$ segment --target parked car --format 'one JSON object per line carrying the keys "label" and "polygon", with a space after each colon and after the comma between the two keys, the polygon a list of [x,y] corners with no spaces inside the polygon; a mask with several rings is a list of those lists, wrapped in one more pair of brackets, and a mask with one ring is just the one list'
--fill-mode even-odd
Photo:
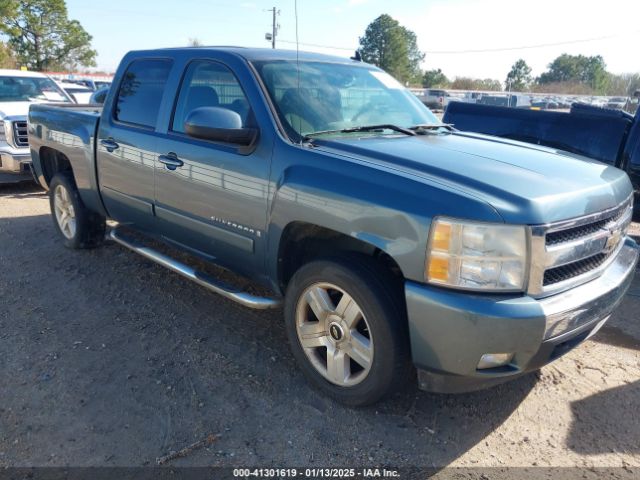
{"label": "parked car", "polygon": [[439,89],[426,89],[424,96],[420,98],[423,103],[429,108],[436,110],[442,110],[446,109],[449,103],[457,101],[463,101],[463,99],[455,96],[447,91]]}
{"label": "parked car", "polygon": [[27,130],[27,117],[29,105],[33,103],[46,102],[72,102],[65,92],[59,88],[53,80],[40,73],[17,70],[0,70],[0,172],[21,173],[28,173],[31,162],[28,145]]}
{"label": "parked car", "polygon": [[[598,331],[621,301],[634,275],[639,248],[626,234],[631,216],[632,187],[624,171],[570,153],[456,130],[440,122],[417,98],[382,70],[359,61],[315,54],[263,49],[223,47],[168,49],[132,52],[123,58],[103,107],[34,105],[30,109],[29,141],[37,179],[49,191],[54,224],[62,242],[70,248],[95,247],[105,238],[106,218],[113,220],[108,235],[112,240],[229,299],[251,308],[283,307],[285,327],[293,354],[309,382],[328,395],[348,405],[366,405],[401,387],[416,366],[420,388],[435,391],[468,391],[502,382],[541,368]],[[148,238],[159,239],[175,249],[221,265],[256,282],[270,292],[240,291],[196,269],[187,259],[160,252]]]}
{"label": "parked car", "polygon": [[89,88],[85,86],[67,82],[60,82],[59,84],[65,91],[75,102],[75,103],[86,104],[90,103],[90,99],[92,95],[93,91]]}
{"label": "parked car", "polygon": [[504,94],[485,94],[475,103],[486,105],[492,105],[509,107],[514,108],[528,108],[532,105],[529,96],[518,93],[506,93]]}
{"label": "parked car", "polygon": [[67,79],[63,82],[84,86],[88,88],[92,91],[96,91],[101,88],[110,86],[111,82],[99,80],[95,80],[88,78],[79,78],[75,79]]}
{"label": "parked car", "polygon": [[607,102],[606,107],[609,108],[618,110],[622,110],[626,107],[629,100],[628,98],[624,97],[611,97]]}

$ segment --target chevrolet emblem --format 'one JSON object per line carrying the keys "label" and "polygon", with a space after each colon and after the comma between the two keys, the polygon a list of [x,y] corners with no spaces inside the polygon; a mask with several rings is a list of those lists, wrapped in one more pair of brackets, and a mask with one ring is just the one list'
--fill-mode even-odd
{"label": "chevrolet emblem", "polygon": [[604,247],[603,252],[608,254],[615,250],[619,243],[622,237],[622,229],[616,229],[614,230],[610,230],[610,234],[608,238]]}

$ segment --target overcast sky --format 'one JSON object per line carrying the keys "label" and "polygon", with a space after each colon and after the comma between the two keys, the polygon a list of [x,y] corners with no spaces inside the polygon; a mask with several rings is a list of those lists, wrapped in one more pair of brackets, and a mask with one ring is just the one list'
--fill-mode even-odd
{"label": "overcast sky", "polygon": [[[458,76],[504,79],[511,65],[519,58],[524,58],[538,76],[559,53],[603,55],[610,72],[640,72],[640,0],[536,0],[527,2],[506,0],[298,0],[298,30],[301,49],[344,56],[351,55],[367,25],[383,12],[389,14],[417,34],[420,49],[427,53],[423,68],[440,68],[451,78]],[[98,68],[113,72],[126,50],[185,45],[194,36],[207,45],[236,45],[256,47],[270,47],[264,36],[271,27],[271,14],[265,10],[275,5],[280,11],[279,48],[295,48],[295,27],[294,0],[177,0],[88,2],[84,0],[67,0],[70,18],[77,19],[93,37],[93,46],[98,52]],[[479,52],[479,50],[512,49],[500,51]]]}

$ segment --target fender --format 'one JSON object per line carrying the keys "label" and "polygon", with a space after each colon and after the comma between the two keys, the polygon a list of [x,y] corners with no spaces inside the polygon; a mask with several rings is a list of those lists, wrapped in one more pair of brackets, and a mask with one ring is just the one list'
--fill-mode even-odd
{"label": "fender", "polygon": [[[347,158],[333,156],[326,152],[306,151],[294,147],[300,155],[284,169],[274,185],[274,192],[269,214],[266,274],[277,284],[278,274],[278,254],[283,232],[291,222],[303,222],[329,229],[372,245],[389,255],[398,264],[405,278],[417,281],[423,281],[429,226],[433,217],[444,210],[463,218],[468,211],[473,211],[489,221],[503,222],[496,211],[485,203],[439,184],[433,184],[422,178],[401,176],[396,172],[388,172],[381,168]],[[274,167],[280,162],[274,156]]]}

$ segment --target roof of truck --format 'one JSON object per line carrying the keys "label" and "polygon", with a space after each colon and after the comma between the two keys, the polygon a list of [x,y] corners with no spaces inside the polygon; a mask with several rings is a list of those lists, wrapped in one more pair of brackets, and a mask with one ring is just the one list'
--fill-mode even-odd
{"label": "roof of truck", "polygon": [[305,61],[319,61],[335,63],[363,63],[348,58],[355,54],[355,50],[352,54],[345,53],[344,57],[311,52],[281,49],[257,48],[251,48],[235,46],[201,46],[197,47],[183,47],[136,51],[135,53],[154,52],[154,53],[161,52],[175,53],[177,51],[196,51],[200,52],[204,51],[233,53],[250,61],[277,60],[296,60],[296,58]]}

